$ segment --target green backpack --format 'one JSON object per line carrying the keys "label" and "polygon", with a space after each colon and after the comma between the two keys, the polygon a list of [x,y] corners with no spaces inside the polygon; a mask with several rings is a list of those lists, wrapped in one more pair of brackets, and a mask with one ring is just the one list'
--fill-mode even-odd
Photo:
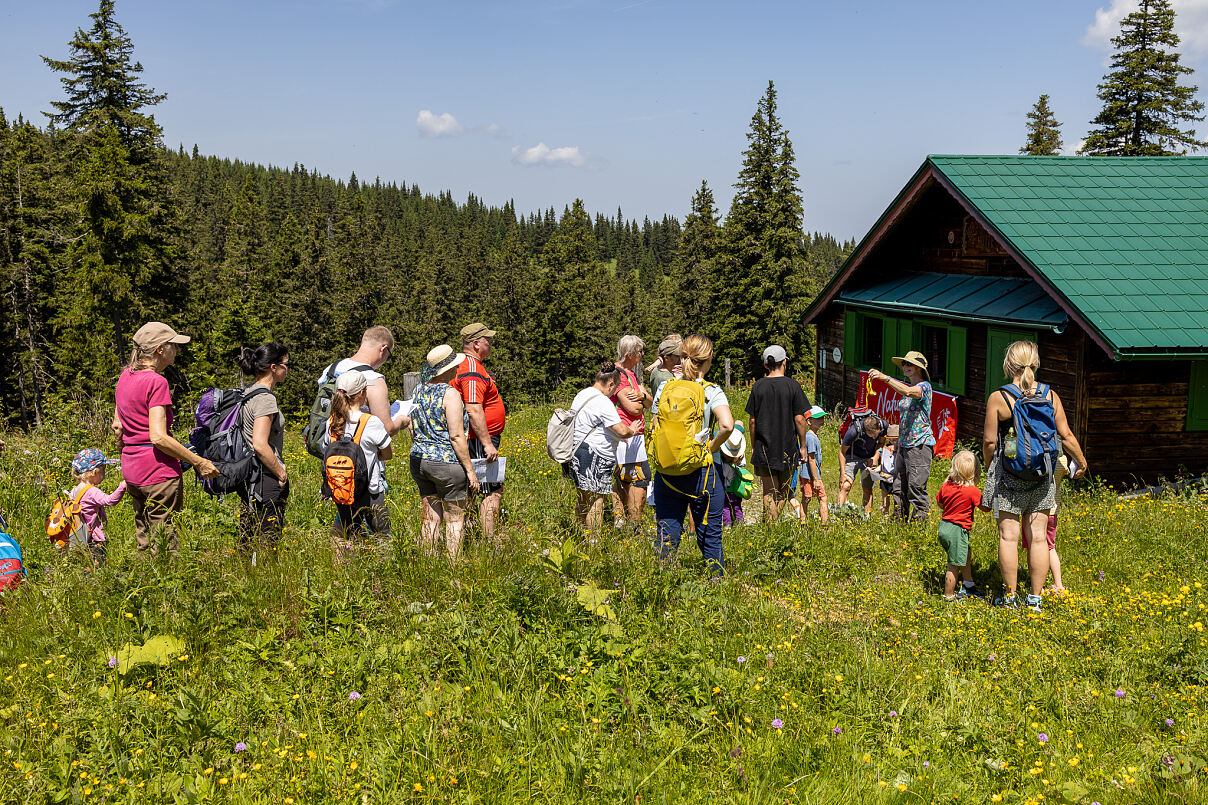
{"label": "green backpack", "polygon": [[[326,430],[326,423],[330,416],[331,401],[335,394],[337,374],[334,369],[342,359],[338,359],[328,366],[323,375],[325,381],[319,384],[318,390],[310,411],[308,423],[303,430],[303,436],[308,453],[317,458],[324,459],[322,440]],[[346,370],[373,371],[370,366],[361,364]]]}

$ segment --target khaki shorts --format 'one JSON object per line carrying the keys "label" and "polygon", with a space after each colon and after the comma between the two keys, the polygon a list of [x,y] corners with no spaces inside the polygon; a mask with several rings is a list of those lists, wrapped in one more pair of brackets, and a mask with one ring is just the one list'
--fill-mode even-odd
{"label": "khaki shorts", "polygon": [[466,500],[469,492],[468,478],[461,464],[431,461],[412,454],[410,460],[410,471],[419,491],[421,498],[436,497],[443,501],[458,502]]}

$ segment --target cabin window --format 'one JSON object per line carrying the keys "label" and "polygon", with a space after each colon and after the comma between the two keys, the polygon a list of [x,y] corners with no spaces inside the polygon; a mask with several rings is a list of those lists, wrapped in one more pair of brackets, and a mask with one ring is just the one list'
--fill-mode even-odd
{"label": "cabin window", "polygon": [[849,309],[845,315],[845,341],[849,364],[859,369],[877,368],[899,379],[902,372],[892,363],[892,358],[913,350],[921,351],[927,358],[932,385],[938,390],[958,395],[964,395],[967,370],[966,327],[929,320],[922,321]]}
{"label": "cabin window", "polygon": [[1192,361],[1190,370],[1186,430],[1191,431],[1208,431],[1208,361]]}
{"label": "cabin window", "polygon": [[861,316],[864,338],[858,361],[861,368],[880,367],[883,361],[883,339],[884,321],[880,316]]}

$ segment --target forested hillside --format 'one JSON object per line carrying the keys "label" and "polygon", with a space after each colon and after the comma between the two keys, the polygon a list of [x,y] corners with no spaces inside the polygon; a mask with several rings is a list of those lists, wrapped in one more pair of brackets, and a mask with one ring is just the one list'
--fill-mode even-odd
{"label": "forested hillside", "polygon": [[55,109],[46,128],[0,114],[0,305],[0,424],[28,427],[61,400],[106,397],[129,349],[129,338],[144,320],[161,319],[196,338],[173,371],[183,399],[211,384],[239,381],[233,359],[239,347],[276,339],[288,345],[296,370],[281,394],[290,411],[309,401],[313,387],[307,381],[333,359],[349,355],[366,326],[386,323],[400,343],[385,372],[397,382],[435,344],[453,339],[463,324],[482,319],[500,332],[491,366],[509,400],[547,397],[565,383],[582,384],[588,369],[612,355],[618,336],[634,331],[653,344],[670,331],[701,331],[716,337],[719,355],[735,358],[738,377],[748,373],[767,339],[785,342],[802,368],[812,364],[810,336],[797,317],[850,248],[827,235],[806,235],[791,143],[777,118],[772,85],[756,111],[733,206],[724,224],[707,185],[701,184],[684,225],[671,216],[637,222],[622,213],[590,213],[579,200],[535,215],[425,191],[413,184],[334,179],[300,165],[286,170],[164,148],[161,129],[147,110],[165,97],[142,83],[132,44],[116,20],[111,0],[102,0],[91,29],[76,31],[70,59],[45,61],[63,76],[65,99],[47,101]]}

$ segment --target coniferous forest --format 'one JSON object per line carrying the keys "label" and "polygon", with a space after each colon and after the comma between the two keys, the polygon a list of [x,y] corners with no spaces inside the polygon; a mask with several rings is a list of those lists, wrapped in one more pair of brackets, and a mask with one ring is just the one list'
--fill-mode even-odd
{"label": "coniferous forest", "polygon": [[613,355],[618,336],[637,332],[652,346],[668,332],[704,332],[717,341],[716,374],[729,356],[737,379],[751,376],[765,343],[782,342],[797,359],[795,371],[813,366],[811,336],[797,318],[852,245],[803,230],[803,204],[790,136],[780,123],[774,85],[759,99],[738,170],[734,203],[724,219],[706,182],[695,189],[688,218],[626,219],[623,211],[590,213],[578,199],[532,214],[395,181],[332,178],[306,166],[268,167],[167,147],[151,109],[167,96],[149,85],[111,0],[101,0],[98,10],[67,44],[68,57],[43,59],[62,78],[63,97],[47,99],[47,126],[0,113],[0,374],[0,425],[30,427],[63,402],[109,397],[134,331],[146,320],[162,320],[196,339],[169,374],[181,400],[194,399],[203,387],[239,383],[235,360],[239,348],[274,339],[288,345],[296,371],[281,393],[287,411],[309,404],[315,377],[328,362],[352,353],[365,327],[381,323],[393,328],[399,345],[384,370],[395,386],[434,344],[453,340],[462,325],[481,319],[500,332],[491,362],[502,391],[512,401],[541,398],[584,383],[588,370]]}

